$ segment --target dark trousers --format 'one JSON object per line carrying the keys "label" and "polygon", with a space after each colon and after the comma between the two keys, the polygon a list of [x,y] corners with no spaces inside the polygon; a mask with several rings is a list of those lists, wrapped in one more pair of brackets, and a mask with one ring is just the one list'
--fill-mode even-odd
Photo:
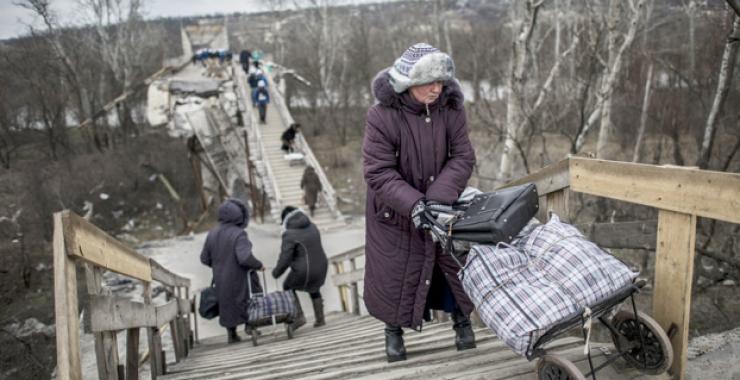
{"label": "dark trousers", "polygon": [[266,120],[266,112],[267,104],[262,104],[261,102],[258,106],[260,122],[264,124]]}

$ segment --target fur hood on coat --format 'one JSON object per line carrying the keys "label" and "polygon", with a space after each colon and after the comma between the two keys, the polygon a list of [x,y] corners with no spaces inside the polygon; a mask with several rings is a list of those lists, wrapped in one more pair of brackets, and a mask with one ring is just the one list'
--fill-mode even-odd
{"label": "fur hood on coat", "polygon": [[[372,83],[372,93],[378,103],[384,106],[395,108],[399,108],[402,106],[401,102],[401,98],[404,93],[396,93],[393,88],[389,80],[390,75],[388,72],[389,69],[384,69],[376,75]],[[445,82],[442,93],[437,101],[443,107],[447,106],[458,111],[463,108],[464,97],[459,82],[455,79]]]}

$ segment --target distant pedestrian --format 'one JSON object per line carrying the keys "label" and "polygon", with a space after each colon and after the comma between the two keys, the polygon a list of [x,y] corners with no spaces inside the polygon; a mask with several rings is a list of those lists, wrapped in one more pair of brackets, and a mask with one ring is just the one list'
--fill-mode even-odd
{"label": "distant pedestrian", "polygon": [[253,94],[253,104],[258,108],[259,114],[260,123],[265,125],[266,121],[266,117],[267,107],[270,102],[270,97],[269,92],[266,87],[266,81],[259,81],[256,89]]}
{"label": "distant pedestrian", "polygon": [[251,53],[251,51],[245,49],[240,52],[239,58],[240,64],[245,73],[249,72]]}
{"label": "distant pedestrian", "polygon": [[295,150],[295,140],[296,134],[300,132],[301,125],[298,123],[294,123],[289,126],[289,128],[285,130],[281,136],[281,140],[282,144],[281,149],[287,153],[293,153]]}
{"label": "distant pedestrian", "polygon": [[313,218],[318,198],[318,194],[322,191],[322,185],[320,179],[315,170],[312,166],[307,166],[303,174],[300,185],[304,192],[304,201],[309,208],[310,216]]}
{"label": "distant pedestrian", "polygon": [[249,214],[247,208],[240,200],[230,199],[221,204],[218,210],[218,225],[209,231],[200,257],[202,263],[212,268],[213,279],[218,297],[219,313],[219,324],[227,329],[229,344],[241,341],[236,329],[239,325],[247,323],[247,311],[249,296],[247,281],[251,281],[251,285],[254,292],[262,292],[258,276],[254,271],[248,278],[249,271],[264,270],[263,264],[253,255],[252,244],[245,230],[249,221]]}
{"label": "distant pedestrian", "polygon": [[[273,278],[278,278],[290,267],[290,271],[283,284],[283,290],[308,292],[311,298],[315,316],[314,328],[325,324],[323,304],[320,288],[325,282],[328,266],[328,261],[322,246],[319,230],[301,210],[291,206],[286,206],[281,213],[282,225],[282,239],[280,256],[276,265],[272,272]],[[297,297],[295,297],[297,304],[297,314],[294,319],[293,327],[297,328],[305,324],[305,317]]]}

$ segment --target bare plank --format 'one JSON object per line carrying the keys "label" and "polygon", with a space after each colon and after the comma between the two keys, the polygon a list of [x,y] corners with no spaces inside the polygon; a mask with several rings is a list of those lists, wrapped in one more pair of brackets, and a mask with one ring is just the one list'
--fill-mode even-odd
{"label": "bare plank", "polygon": [[658,222],[658,235],[656,255],[653,303],[653,316],[666,331],[673,323],[679,328],[671,340],[674,352],[673,373],[678,375],[680,379],[684,378],[687,359],[688,334],[691,300],[691,293],[695,252],[696,216],[664,210],[660,210]]}
{"label": "bare plank", "polygon": [[156,327],[156,314],[155,307],[143,303],[133,302],[123,297],[91,295],[89,300],[90,320],[90,330],[94,332],[111,331],[128,329],[138,327]]}
{"label": "bare plank", "polygon": [[[152,380],[156,380],[158,375],[161,374],[160,366],[158,361],[159,355],[159,347],[156,346],[155,335],[158,336],[156,328],[150,327],[146,329],[148,346],[148,353],[150,364],[150,372]],[[151,283],[144,283],[143,294],[144,304],[151,305],[152,298]],[[156,308],[155,310],[155,325],[156,323]]]}
{"label": "bare plank", "polygon": [[156,326],[161,327],[168,323],[176,317],[178,313],[178,302],[173,300],[163,305],[155,307],[156,319]]}
{"label": "bare plank", "polygon": [[353,271],[335,274],[336,275],[332,275],[332,280],[335,286],[349,285],[364,280],[364,269],[362,268]]}
{"label": "bare plank", "polygon": [[139,354],[138,350],[139,346],[139,328],[127,329],[127,338],[126,345],[127,343],[126,366],[126,380],[139,380]]}
{"label": "bare plank", "polygon": [[341,262],[365,255],[365,245],[363,244],[362,246],[355,248],[343,253],[330,257],[329,260],[332,263],[336,263]]}
{"label": "bare plank", "polygon": [[154,260],[150,259],[151,268],[152,272],[152,278],[168,286],[173,286],[180,287],[178,286],[190,287],[190,279],[180,276],[170,271],[165,268],[160,264]]}
{"label": "bare plank", "polygon": [[556,163],[547,166],[531,174],[509,182],[497,188],[500,189],[527,183],[535,183],[539,195],[543,195],[560,190],[569,186],[569,160],[573,158],[567,158]]}
{"label": "bare plank", "polygon": [[571,190],[654,207],[661,209],[716,219],[740,224],[740,174],[709,171],[689,168],[670,167],[570,157],[570,174]]}
{"label": "bare plank", "polygon": [[64,380],[77,380],[82,379],[80,356],[78,308],[77,301],[77,286],[75,264],[66,253],[64,238],[63,213],[59,212],[53,214],[54,224],[53,242],[55,313],[56,333],[57,371],[58,378]]}
{"label": "bare plank", "polygon": [[[103,332],[94,332],[96,358],[98,373],[100,379],[118,379],[118,365],[119,359],[118,354],[117,335],[115,331],[105,331]],[[102,269],[91,264],[85,264],[86,282],[87,290],[89,295],[103,295],[102,280]],[[85,312],[85,332],[92,332],[91,327],[91,317],[94,313],[91,311],[88,298],[87,312]]]}
{"label": "bare plank", "polygon": [[149,263],[149,259],[141,255],[131,248],[112,237],[77,215],[67,210],[62,212],[62,216],[64,232],[64,239],[68,255],[73,256],[115,272],[144,281],[151,281],[151,269]]}

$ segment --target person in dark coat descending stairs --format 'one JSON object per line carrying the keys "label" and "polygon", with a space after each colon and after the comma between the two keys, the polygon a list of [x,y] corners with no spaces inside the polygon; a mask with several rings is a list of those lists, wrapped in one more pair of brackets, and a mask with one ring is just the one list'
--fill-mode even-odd
{"label": "person in dark coat descending stairs", "polygon": [[319,177],[313,167],[307,166],[303,174],[301,181],[300,186],[304,191],[304,201],[309,208],[310,216],[313,217],[318,199],[318,195],[322,190],[322,185]]}
{"label": "person in dark coat descending stairs", "polygon": [[241,340],[237,334],[236,329],[238,325],[247,323],[247,310],[249,298],[248,285],[248,272],[252,270],[250,279],[253,292],[263,292],[257,274],[253,271],[265,269],[262,263],[253,255],[252,244],[245,230],[249,221],[248,209],[241,201],[234,199],[229,199],[220,206],[218,212],[219,225],[209,231],[200,258],[202,263],[212,268],[213,275],[219,306],[219,324],[227,329],[229,343],[237,342]]}
{"label": "person in dark coat descending stairs", "polygon": [[[319,289],[325,282],[328,266],[328,261],[322,246],[320,234],[318,229],[301,210],[291,206],[286,206],[282,212],[282,239],[281,252],[276,266],[272,272],[273,278],[279,278],[289,267],[291,270],[284,282],[283,286],[284,290],[290,290],[294,292],[298,290],[308,292],[311,298],[316,319],[314,327],[324,326],[325,322],[323,307],[323,300]],[[306,323],[297,295],[296,298],[297,313],[293,322],[293,328],[296,329]]]}

